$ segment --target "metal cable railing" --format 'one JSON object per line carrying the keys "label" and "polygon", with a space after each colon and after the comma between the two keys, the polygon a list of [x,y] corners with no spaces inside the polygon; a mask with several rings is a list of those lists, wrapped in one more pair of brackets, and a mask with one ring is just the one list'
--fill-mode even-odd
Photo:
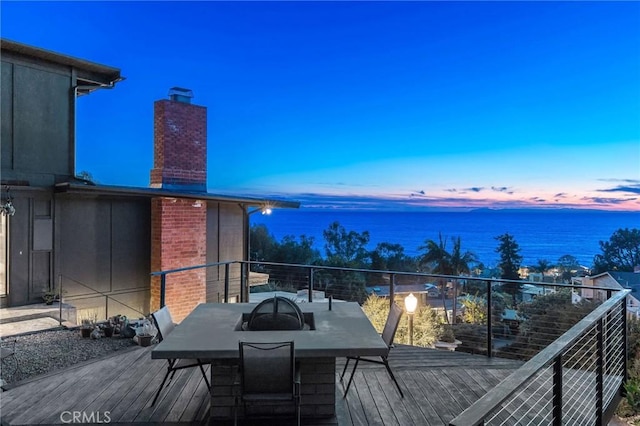
{"label": "metal cable railing", "polygon": [[626,297],[631,291],[625,290],[613,296],[479,400],[450,422],[451,426],[502,425],[570,425],[601,424],[606,411],[610,410],[620,397],[626,374]]}

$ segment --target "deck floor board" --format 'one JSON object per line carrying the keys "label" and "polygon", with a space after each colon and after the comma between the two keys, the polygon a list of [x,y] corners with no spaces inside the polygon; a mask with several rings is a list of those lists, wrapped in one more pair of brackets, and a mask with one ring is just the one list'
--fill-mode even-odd
{"label": "deck floor board", "polygon": [[[152,408],[151,403],[166,371],[166,360],[151,360],[150,348],[133,348],[107,357],[19,383],[2,393],[2,425],[47,424],[61,423],[61,412],[83,411],[88,414],[109,412],[110,424],[124,424],[147,425],[169,423],[173,425],[204,424],[208,422],[209,401],[207,388],[198,368],[179,371]],[[336,369],[336,416],[323,419],[303,419],[304,426],[403,426],[407,425],[446,426],[449,421],[522,364],[520,362],[474,355],[399,345],[391,351],[389,362],[406,397],[401,398],[396,387],[382,365],[360,362],[351,388],[345,399],[343,390],[351,370],[345,375],[345,384],[340,383],[339,376],[344,365],[344,359],[338,359]],[[261,421],[255,424],[265,425],[282,423]],[[244,420],[241,425],[253,424]]]}

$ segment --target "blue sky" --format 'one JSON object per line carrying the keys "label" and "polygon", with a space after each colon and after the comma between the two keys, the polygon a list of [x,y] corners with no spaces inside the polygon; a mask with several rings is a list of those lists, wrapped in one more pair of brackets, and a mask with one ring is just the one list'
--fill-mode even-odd
{"label": "blue sky", "polygon": [[195,92],[194,103],[208,107],[208,187],[211,192],[288,198],[302,201],[304,207],[405,209],[559,207],[640,210],[640,3],[633,2],[167,2],[1,2],[1,37],[120,68],[125,82],[79,99],[77,133],[77,170],[88,170],[100,184],[147,186],[153,158],[153,102],[166,97],[170,86],[188,87]]}

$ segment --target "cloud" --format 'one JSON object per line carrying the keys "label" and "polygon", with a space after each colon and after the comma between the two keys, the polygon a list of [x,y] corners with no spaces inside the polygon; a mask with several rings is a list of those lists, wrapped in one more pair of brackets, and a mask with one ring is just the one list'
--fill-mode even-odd
{"label": "cloud", "polygon": [[640,180],[636,179],[627,179],[607,178],[600,178],[602,179],[597,179],[598,181],[607,182],[619,182],[635,184],[640,184]]}
{"label": "cloud", "polygon": [[514,191],[509,189],[509,187],[503,186],[500,187],[492,186],[491,189],[496,192],[500,192],[510,194],[508,195],[512,195],[514,192]]}
{"label": "cloud", "polygon": [[597,204],[614,204],[614,205],[618,204],[627,203],[632,201],[636,201],[638,198],[617,198],[595,197],[583,197],[582,200],[584,201],[591,202]]}
{"label": "cloud", "polygon": [[614,187],[605,189],[601,189],[597,191],[599,192],[620,192],[636,194],[640,194],[640,183],[636,184],[628,185],[621,185]]}

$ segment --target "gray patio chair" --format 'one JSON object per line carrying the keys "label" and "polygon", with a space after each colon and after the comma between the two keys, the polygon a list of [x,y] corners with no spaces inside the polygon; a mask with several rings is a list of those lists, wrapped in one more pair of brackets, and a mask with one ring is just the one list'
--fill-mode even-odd
{"label": "gray patio chair", "polygon": [[[173,378],[176,372],[176,371],[189,368],[199,367],[208,389],[211,390],[210,384],[208,380],[204,369],[205,361],[200,359],[168,359],[167,371],[160,386],[157,391],[151,406],[154,406],[162,390],[165,387],[165,382],[167,386],[171,383],[167,383],[168,377],[170,382]],[[176,326],[172,319],[169,309],[166,306],[151,314],[158,332],[158,341],[161,341],[169,335]]]}
{"label": "gray patio chair", "polygon": [[393,342],[403,311],[401,307],[393,302],[382,333],[382,338],[387,346],[387,351],[385,355],[381,356],[379,360],[366,357],[348,357],[341,375],[340,380],[342,381],[348,366],[351,359],[355,359],[355,364],[352,371],[346,388],[344,394],[345,398],[353,379],[357,366],[360,361],[370,362],[384,365],[389,375],[396,385],[401,397],[404,397],[403,393],[388,363],[388,356],[390,351],[393,346]]}
{"label": "gray patio chair", "polygon": [[235,383],[239,386],[239,394],[236,394],[234,412],[234,425],[237,425],[238,413],[238,407],[241,401],[244,406],[244,413],[247,418],[247,404],[261,404],[272,405],[284,403],[288,404],[292,402],[295,406],[295,416],[296,424],[300,426],[300,372],[295,360],[294,341],[283,342],[261,343],[239,342],[240,361],[239,366],[239,376]]}
{"label": "gray patio chair", "polygon": [[[16,353],[15,347],[17,340],[15,339],[7,339],[5,340],[0,340],[0,365],[2,373],[2,377],[7,378],[15,376],[20,370],[18,359]],[[4,389],[5,382],[0,379],[0,388]],[[9,367],[13,364],[13,368]],[[11,374],[7,373],[11,370]]]}

